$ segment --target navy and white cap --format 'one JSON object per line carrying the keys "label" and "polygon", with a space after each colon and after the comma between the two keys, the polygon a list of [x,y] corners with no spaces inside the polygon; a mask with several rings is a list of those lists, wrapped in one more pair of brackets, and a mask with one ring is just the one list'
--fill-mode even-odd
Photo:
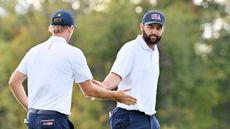
{"label": "navy and white cap", "polygon": [[157,23],[162,25],[163,27],[164,25],[165,18],[163,13],[159,11],[149,11],[143,16],[142,23],[145,24],[150,24]]}
{"label": "navy and white cap", "polygon": [[57,10],[59,11],[56,11],[53,15],[51,19],[51,23],[49,24],[53,25],[68,26],[76,26],[74,23],[74,19],[72,15],[69,11],[61,10]]}

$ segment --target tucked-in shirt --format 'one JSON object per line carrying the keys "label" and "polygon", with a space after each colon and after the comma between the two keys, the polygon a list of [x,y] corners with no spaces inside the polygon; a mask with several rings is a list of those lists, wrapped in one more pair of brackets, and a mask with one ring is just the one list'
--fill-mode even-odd
{"label": "tucked-in shirt", "polygon": [[117,57],[112,67],[111,72],[113,72],[119,75],[122,79],[118,86],[118,90],[127,88],[131,88],[131,89],[128,94],[136,98],[137,98],[137,104],[133,105],[126,105],[118,102],[116,106],[129,110],[137,110],[143,112],[148,115],[152,115],[156,113],[155,107],[156,105],[156,101],[157,87],[159,75],[159,52],[156,44],[154,47],[154,49],[152,49],[148,46],[140,35],[138,35],[137,38],[125,44],[120,50],[117,55]]}
{"label": "tucked-in shirt", "polygon": [[40,109],[47,110],[52,110],[60,112],[66,114],[70,114],[73,83],[74,82],[79,83],[88,80],[92,79],[92,75],[88,66],[83,52],[79,49],[68,44],[64,38],[55,36],[51,36],[48,40],[30,49],[24,57],[21,62],[17,68],[17,70],[28,76],[28,108]]}

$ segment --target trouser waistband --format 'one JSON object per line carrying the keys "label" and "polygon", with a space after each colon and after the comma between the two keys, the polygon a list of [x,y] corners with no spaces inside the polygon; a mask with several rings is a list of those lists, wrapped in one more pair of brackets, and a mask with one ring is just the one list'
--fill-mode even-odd
{"label": "trouser waistband", "polygon": [[29,113],[33,114],[37,114],[50,115],[62,115],[60,116],[68,117],[68,115],[61,113],[57,111],[47,110],[33,109],[29,109]]}
{"label": "trouser waistband", "polygon": [[155,116],[155,114],[151,115],[148,115],[141,111],[137,110],[128,110],[123,108],[117,107],[116,108],[116,109],[112,111],[111,113],[113,114],[113,111],[115,112],[115,111],[119,109],[120,110],[122,110],[130,113],[133,114],[145,115],[151,117],[151,116]]}

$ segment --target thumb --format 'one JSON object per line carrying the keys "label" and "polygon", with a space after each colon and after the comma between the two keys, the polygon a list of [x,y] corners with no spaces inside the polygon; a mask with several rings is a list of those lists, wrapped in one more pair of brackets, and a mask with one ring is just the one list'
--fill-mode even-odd
{"label": "thumb", "polygon": [[131,88],[126,88],[128,89],[123,89],[124,92],[127,92],[131,90]]}

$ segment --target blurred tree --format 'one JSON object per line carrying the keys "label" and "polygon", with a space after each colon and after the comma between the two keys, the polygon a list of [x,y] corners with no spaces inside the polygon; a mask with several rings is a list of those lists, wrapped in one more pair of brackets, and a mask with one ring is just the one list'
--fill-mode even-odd
{"label": "blurred tree", "polygon": [[[171,1],[121,0],[116,1],[100,0],[81,0],[77,1],[65,0],[61,1],[55,0],[38,0],[31,3],[19,5],[20,2],[15,0],[0,0],[0,8],[6,9],[7,15],[0,17],[0,90],[0,129],[21,129],[25,128],[23,121],[26,113],[11,94],[7,85],[10,75],[28,50],[35,45],[47,39],[50,35],[48,29],[50,17],[54,11],[61,8],[71,10],[76,17],[78,28],[75,28],[75,32],[71,41],[72,45],[76,46],[83,50],[87,58],[88,63],[96,79],[102,80],[108,73],[119,49],[126,42],[136,37],[140,32],[139,27],[143,14],[149,10],[160,10],[164,12],[166,17],[166,22],[165,31],[162,40],[159,44],[161,58],[160,62],[161,66],[161,73],[159,83],[157,107],[157,116],[159,117],[162,129],[229,129],[230,112],[229,114],[230,102],[230,84],[229,80],[230,72],[228,68],[230,61],[227,53],[230,49],[229,9],[230,3],[226,0],[222,2],[205,0],[195,4],[192,0]],[[77,128],[84,129],[108,129],[108,111],[112,109],[115,103],[111,101],[88,101],[82,94],[78,86],[79,85],[75,85],[73,98],[73,102],[71,119]]]}
{"label": "blurred tree", "polygon": [[203,36],[201,40],[202,45],[206,47],[208,51],[201,53],[204,61],[206,62],[206,68],[204,72],[209,73],[206,80],[212,82],[212,86],[216,86],[215,94],[218,98],[217,103],[212,109],[212,117],[217,119],[213,124],[213,128],[229,129],[230,125],[230,109],[229,111],[230,105],[230,85],[229,76],[230,78],[229,64],[230,64],[228,51],[230,50],[230,43],[229,45],[230,37],[230,11],[229,13],[230,2],[226,0],[222,1],[212,1],[204,0],[199,6],[202,13]]}
{"label": "blurred tree", "polygon": [[[200,6],[192,5],[191,1],[189,6],[186,1],[174,2],[166,1],[168,2],[159,2],[159,7],[164,7],[166,14],[166,30],[161,51],[162,57],[161,62],[162,66],[159,89],[160,94],[158,97],[159,116],[162,121],[162,128],[191,129],[197,128],[208,129],[212,128],[214,129],[221,128],[226,129],[230,126],[227,121],[229,121],[230,113],[225,109],[229,109],[229,99],[228,92],[229,82],[227,78],[229,74],[227,70],[226,70],[229,63],[227,55],[218,56],[220,52],[224,53],[230,47],[227,43],[229,40],[229,14],[226,10],[229,6],[229,2],[218,3],[214,1],[203,1]],[[218,18],[228,19],[223,23],[228,23],[228,28],[222,28],[219,33],[215,33],[215,27],[214,23],[218,20],[220,25],[222,20]],[[204,33],[208,33],[206,27],[208,22],[211,22],[211,32],[212,38],[207,40]],[[203,31],[201,26],[205,26]],[[223,95],[223,89],[225,90],[225,94]],[[217,36],[218,40],[213,37]],[[221,63],[217,60],[221,60]]]}

